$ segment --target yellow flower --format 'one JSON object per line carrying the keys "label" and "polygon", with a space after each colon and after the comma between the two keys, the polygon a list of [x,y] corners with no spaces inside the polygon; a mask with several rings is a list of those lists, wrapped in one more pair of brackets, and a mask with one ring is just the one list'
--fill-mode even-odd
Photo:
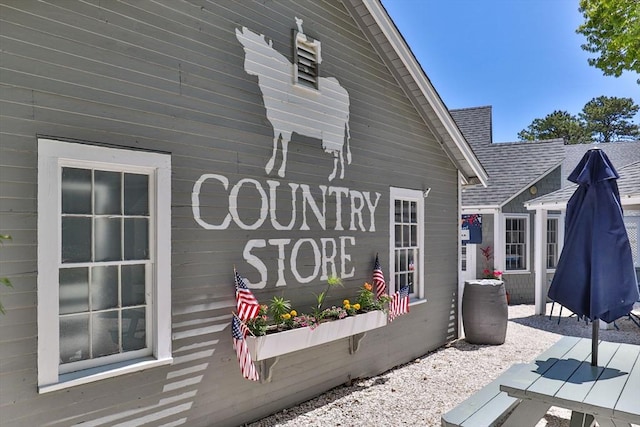
{"label": "yellow flower", "polygon": [[350,301],[347,299],[346,299],[343,301],[343,305],[346,306],[350,305]]}
{"label": "yellow flower", "polygon": [[285,320],[287,320],[291,318],[291,314],[287,313],[286,313],[282,315],[282,318]]}
{"label": "yellow flower", "polygon": [[357,303],[353,305],[353,307],[355,310],[359,310],[360,309],[360,305],[361,304]]}
{"label": "yellow flower", "polygon": [[297,311],[295,310],[291,310],[290,315],[294,317],[297,316]]}
{"label": "yellow flower", "polygon": [[372,289],[372,285],[367,282],[364,285],[364,289],[368,290],[366,291],[371,291]]}
{"label": "yellow flower", "polygon": [[351,305],[347,303],[347,304],[344,305],[344,307],[347,311],[348,310],[351,308]]}

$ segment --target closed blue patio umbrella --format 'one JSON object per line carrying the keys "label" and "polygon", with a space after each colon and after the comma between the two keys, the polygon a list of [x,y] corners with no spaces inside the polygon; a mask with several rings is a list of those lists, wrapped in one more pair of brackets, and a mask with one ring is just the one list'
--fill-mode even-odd
{"label": "closed blue patio umbrella", "polygon": [[551,299],[566,307],[579,316],[593,320],[592,345],[592,365],[597,366],[598,318],[609,323],[629,313],[638,299],[638,288],[629,240],[624,224],[623,215],[617,183],[619,175],[602,149],[590,149],[567,179],[579,185],[567,204],[565,231],[565,243],[548,294]]}

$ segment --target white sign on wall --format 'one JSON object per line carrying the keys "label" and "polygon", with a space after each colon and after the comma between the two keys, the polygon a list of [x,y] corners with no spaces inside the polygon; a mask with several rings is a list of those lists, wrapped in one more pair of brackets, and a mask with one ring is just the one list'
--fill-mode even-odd
{"label": "white sign on wall", "polygon": [[[267,286],[286,286],[285,272],[289,272],[298,283],[309,283],[315,280],[325,281],[331,275],[347,278],[356,275],[350,252],[356,244],[356,236],[345,232],[375,232],[375,212],[381,196],[378,192],[361,191],[337,185],[322,185],[312,186],[308,184],[244,178],[232,183],[226,176],[214,173],[201,175],[194,185],[192,195],[192,211],[196,223],[206,230],[226,230],[236,226],[239,230],[273,230],[273,238],[248,239],[243,250],[244,260],[258,271],[261,280],[254,283],[247,280],[247,285],[252,288],[263,288]],[[351,154],[349,144],[349,94],[333,77],[320,77],[317,90],[297,86],[292,79],[292,64],[267,41],[266,37],[244,27],[236,30],[236,36],[245,51],[244,70],[251,75],[257,75],[267,117],[273,128],[273,152],[264,169],[269,175],[274,168],[280,143],[283,162],[277,172],[279,177],[285,177],[288,144],[293,132],[321,140],[323,150],[334,155],[333,169],[328,177],[329,183],[336,178],[344,178],[345,159],[351,164]],[[204,197],[215,197],[217,208],[205,214],[200,201]],[[262,257],[267,250],[271,259],[276,252],[277,268],[269,270]],[[305,237],[303,231],[325,230],[327,237],[317,238]],[[304,267],[297,265],[302,252],[312,255],[313,265],[309,268],[307,255]],[[285,201],[291,205],[290,214],[285,220],[277,217],[277,212],[283,214]],[[288,187],[286,200],[277,200],[283,197],[282,188]],[[261,206],[246,208],[253,201]],[[327,212],[327,206],[335,207],[335,211]],[[301,34],[302,21],[296,20]]]}

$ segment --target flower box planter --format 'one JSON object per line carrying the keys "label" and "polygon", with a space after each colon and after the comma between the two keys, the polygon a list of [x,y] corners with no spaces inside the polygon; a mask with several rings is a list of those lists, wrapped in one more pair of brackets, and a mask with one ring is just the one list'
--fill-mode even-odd
{"label": "flower box planter", "polygon": [[[367,331],[387,325],[387,314],[378,310],[370,312],[322,323],[313,329],[309,327],[299,328],[257,337],[249,336],[246,338],[253,362],[277,357],[285,354],[337,340],[362,334]],[[351,350],[353,353],[357,349],[361,335],[352,346]]]}

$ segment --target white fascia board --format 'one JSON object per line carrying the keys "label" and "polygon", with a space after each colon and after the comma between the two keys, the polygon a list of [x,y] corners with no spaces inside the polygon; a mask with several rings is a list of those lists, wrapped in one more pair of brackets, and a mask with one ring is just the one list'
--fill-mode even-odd
{"label": "white fascia board", "polygon": [[524,203],[525,208],[528,210],[535,210],[539,209],[546,210],[565,210],[567,205],[567,201],[560,202],[550,201],[548,202]]}
{"label": "white fascia board", "polygon": [[464,206],[460,209],[462,214],[495,214],[501,211],[500,207],[496,206]]}
{"label": "white fascia board", "polygon": [[[451,138],[455,147],[468,163],[484,187],[487,187],[488,175],[453,120],[449,111],[432,85],[396,27],[384,9],[379,0],[362,0],[363,4],[367,9],[399,57],[417,85],[428,101],[443,126]],[[457,159],[451,159],[456,163]]]}

